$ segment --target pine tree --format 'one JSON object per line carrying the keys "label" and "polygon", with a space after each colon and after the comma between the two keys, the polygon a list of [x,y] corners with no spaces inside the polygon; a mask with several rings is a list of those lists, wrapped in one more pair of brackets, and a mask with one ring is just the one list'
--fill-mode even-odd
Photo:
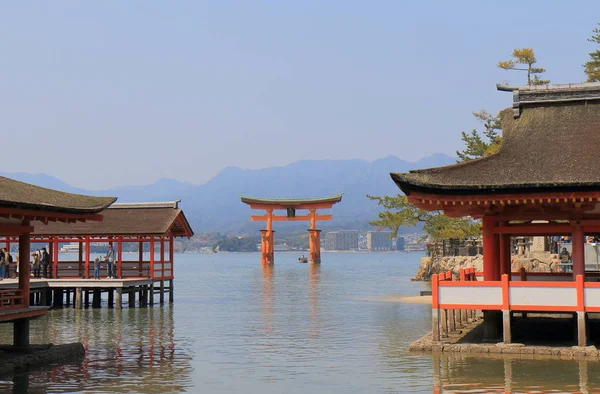
{"label": "pine tree", "polygon": [[482,133],[475,129],[470,133],[462,132],[462,139],[465,144],[465,149],[461,151],[456,152],[460,162],[468,161],[473,159],[487,156],[494,153],[499,149],[501,142],[501,136],[500,131],[501,129],[499,116],[493,116],[484,109],[478,112],[473,112],[473,114],[479,121],[483,123],[484,129]]}
{"label": "pine tree", "polygon": [[[541,79],[539,75],[547,71],[546,69],[539,67],[533,67],[537,62],[533,48],[516,48],[511,55],[512,59],[506,61],[502,61],[497,64],[498,67],[507,70],[527,71],[527,82],[529,86],[536,85],[549,85],[550,80]],[[527,65],[527,68],[518,68],[517,64]]]}
{"label": "pine tree", "polygon": [[[587,76],[587,82],[596,82],[600,81],[600,50],[598,50],[589,53],[590,60],[584,64],[584,71]],[[588,41],[600,44],[600,29],[596,28],[593,31],[594,35],[590,38],[588,38]]]}

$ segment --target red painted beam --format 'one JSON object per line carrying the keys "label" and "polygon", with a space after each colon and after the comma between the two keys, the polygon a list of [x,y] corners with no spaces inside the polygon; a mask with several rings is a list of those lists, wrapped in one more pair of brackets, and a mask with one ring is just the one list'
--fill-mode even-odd
{"label": "red painted beam", "polygon": [[[273,215],[272,218],[273,221],[308,221],[311,219],[310,215],[297,216],[293,218],[289,218],[286,216],[277,216]],[[316,215],[314,220],[324,220],[322,221],[332,220],[333,215]],[[266,221],[268,217],[264,216],[251,216],[251,221]]]}

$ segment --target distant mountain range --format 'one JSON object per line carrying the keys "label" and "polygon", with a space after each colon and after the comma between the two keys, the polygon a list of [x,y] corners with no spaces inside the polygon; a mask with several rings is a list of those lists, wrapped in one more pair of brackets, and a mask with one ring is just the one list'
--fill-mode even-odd
{"label": "distant mountain range", "polygon": [[[456,159],[444,154],[435,154],[414,162],[409,162],[393,156],[369,162],[362,160],[306,160],[279,167],[251,170],[236,168],[226,168],[205,184],[196,185],[171,179],[162,179],[151,185],[118,187],[99,191],[90,191],[73,187],[54,177],[43,174],[13,173],[0,173],[0,175],[32,184],[72,193],[118,197],[120,202],[182,200],[182,206],[195,232],[246,233],[260,228],[263,224],[250,222],[251,209],[240,201],[240,195],[275,198],[317,197],[343,193],[342,203],[333,206],[333,221],[320,223],[319,228],[334,228],[363,229],[368,228],[368,221],[376,217],[380,210],[376,204],[368,199],[366,195],[394,195],[400,192],[390,178],[389,172],[405,172],[412,169],[434,167],[456,163]],[[306,228],[306,223],[290,223],[278,222],[275,229],[285,230]]]}

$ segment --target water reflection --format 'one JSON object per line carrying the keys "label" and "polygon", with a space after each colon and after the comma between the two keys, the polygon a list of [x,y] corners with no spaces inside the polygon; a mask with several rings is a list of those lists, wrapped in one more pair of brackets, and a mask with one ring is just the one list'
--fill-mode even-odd
{"label": "water reflection", "polygon": [[309,337],[319,337],[319,328],[320,324],[319,313],[319,298],[320,286],[319,288],[321,270],[320,264],[316,264],[310,263],[309,266],[308,295],[310,324],[308,328],[308,333]]}
{"label": "water reflection", "polygon": [[[86,350],[85,358],[81,362],[65,365],[51,366],[15,376],[13,382],[7,381],[0,382],[0,392],[9,392],[12,387],[13,392],[55,392],[74,391],[97,392],[183,392],[190,380],[191,357],[185,349],[175,347],[173,316],[173,308],[167,306],[154,308],[111,310],[79,310],[67,309],[52,311],[47,318],[32,321],[32,333],[31,338],[33,343],[63,343],[78,340],[83,343]],[[8,342],[11,333],[3,327],[0,333],[0,342]]]}
{"label": "water reflection", "polygon": [[273,282],[274,266],[273,264],[264,264],[262,267],[262,274],[261,289],[262,291],[261,308],[264,324],[265,333],[271,333],[273,321],[272,320],[274,305],[274,286]]}
{"label": "water reflection", "polygon": [[475,392],[536,392],[540,393],[551,392],[574,392],[583,393],[598,392],[600,388],[600,363],[594,360],[537,359],[533,356],[515,355],[503,355],[471,356],[464,354],[438,354],[432,355],[433,365],[433,393]]}

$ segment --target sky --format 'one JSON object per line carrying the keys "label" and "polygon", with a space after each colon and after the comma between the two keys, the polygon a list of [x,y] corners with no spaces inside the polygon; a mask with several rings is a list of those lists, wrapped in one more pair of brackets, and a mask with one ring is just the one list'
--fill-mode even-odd
{"label": "sky", "polygon": [[0,6],[0,80],[1,172],[49,173],[76,187],[99,189],[121,185],[148,184],[165,177],[201,185],[226,167],[263,168],[309,159],[364,159],[370,161],[392,155],[411,161],[439,152],[452,155],[461,148],[460,131],[479,127],[471,112],[484,108],[492,113],[512,105],[511,93],[496,91],[495,83],[524,84],[525,74],[497,69],[496,62],[509,59],[513,48],[531,47],[553,83],[584,82],[582,65],[598,46],[586,40],[600,21],[600,2],[594,1],[352,1],[348,0],[244,1],[106,1],[91,2],[69,1],[52,2],[36,1],[3,2]]}

